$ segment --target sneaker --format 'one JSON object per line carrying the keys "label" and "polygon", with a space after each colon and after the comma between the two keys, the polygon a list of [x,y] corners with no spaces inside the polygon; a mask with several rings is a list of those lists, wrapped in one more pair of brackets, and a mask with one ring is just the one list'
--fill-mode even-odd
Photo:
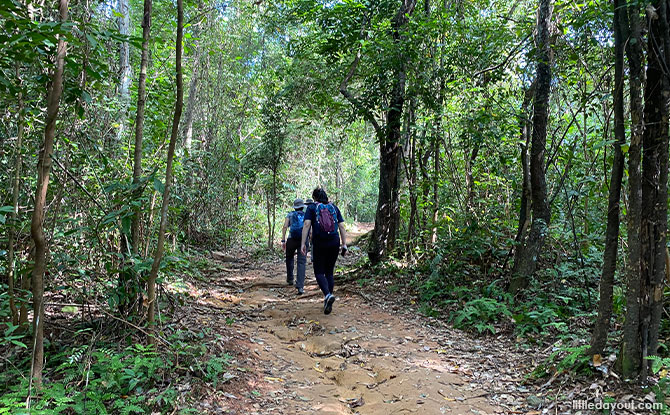
{"label": "sneaker", "polygon": [[293,281],[289,280],[285,281],[287,282],[287,285],[292,286],[293,286]]}
{"label": "sneaker", "polygon": [[328,315],[329,314],[330,314],[332,310],[332,306],[335,300],[335,296],[331,294],[329,294],[326,298],[324,302],[324,314]]}
{"label": "sneaker", "polygon": [[302,288],[298,288],[297,294],[300,295],[304,294],[304,289]]}

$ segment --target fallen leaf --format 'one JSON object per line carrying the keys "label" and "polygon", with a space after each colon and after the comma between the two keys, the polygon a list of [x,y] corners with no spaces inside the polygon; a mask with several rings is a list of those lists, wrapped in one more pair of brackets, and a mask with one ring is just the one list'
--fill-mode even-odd
{"label": "fallen leaf", "polygon": [[285,381],[281,378],[277,377],[272,377],[266,376],[264,379],[268,381],[284,382],[282,381]]}
{"label": "fallen leaf", "polygon": [[594,367],[598,367],[602,365],[602,356],[599,354],[594,354],[592,358],[593,365]]}
{"label": "fallen leaf", "polygon": [[363,398],[361,395],[361,397],[349,403],[350,408],[356,408],[364,405],[365,403]]}

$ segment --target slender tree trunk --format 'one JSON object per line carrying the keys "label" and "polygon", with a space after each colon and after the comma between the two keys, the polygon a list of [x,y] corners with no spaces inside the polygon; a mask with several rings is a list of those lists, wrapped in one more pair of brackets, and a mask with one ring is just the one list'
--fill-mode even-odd
{"label": "slender tree trunk", "polygon": [[474,185],[473,166],[479,151],[481,144],[480,142],[476,142],[470,153],[469,151],[464,151],[464,157],[466,192],[466,212],[468,224],[471,224],[474,219],[476,219],[475,194]]}
{"label": "slender tree trunk", "polygon": [[415,100],[411,98],[407,115],[407,125],[405,129],[407,137],[406,141],[407,149],[403,158],[406,171],[405,172],[410,200],[410,210],[407,233],[408,252],[411,256],[412,252],[411,248],[415,242],[416,234],[416,225],[418,212],[417,199],[418,199],[417,192],[416,157],[416,133],[412,127],[415,123]]}
{"label": "slender tree trunk", "polygon": [[[147,322],[149,326],[153,325],[155,320],[155,312],[156,294],[155,285],[163,254],[164,248],[165,233],[167,226],[170,191],[172,183],[173,174],[172,167],[177,139],[179,132],[179,126],[183,105],[183,85],[182,62],[183,17],[183,0],[177,0],[177,13],[176,56],[175,60],[176,76],[176,87],[177,93],[172,127],[168,151],[165,182],[157,244],[152,267],[148,280],[148,293],[149,305],[147,317]],[[150,337],[149,341],[153,342],[154,338]]]}
{"label": "slender tree trunk", "polygon": [[183,132],[184,147],[190,154],[192,147],[193,123],[195,113],[195,109],[197,101],[200,64],[200,51],[196,51],[193,67],[193,72],[190,80],[189,87],[188,97],[185,114],[185,122]]}
{"label": "slender tree trunk", "polygon": [[434,246],[437,242],[438,234],[439,197],[439,186],[440,164],[440,142],[438,134],[441,134],[441,121],[437,126],[436,131],[433,132],[432,152],[433,162],[433,174],[434,176],[432,181],[433,187],[432,191],[433,195],[432,205],[432,223],[431,242]]}
{"label": "slender tree trunk", "polygon": [[519,257],[515,264],[509,289],[511,293],[516,293],[519,289],[527,287],[529,278],[535,271],[536,265],[547,235],[551,217],[550,208],[547,201],[547,192],[544,165],[550,94],[551,88],[553,52],[550,28],[553,10],[553,0],[540,0],[538,15],[537,34],[536,38],[537,48],[537,65],[536,88],[533,107],[533,126],[530,157],[530,170],[532,213],[531,229],[527,239],[517,252]]}
{"label": "slender tree trunk", "polygon": [[[531,206],[530,202],[531,198],[530,165],[528,151],[530,144],[532,126],[529,115],[529,106],[534,95],[535,89],[535,81],[524,91],[524,96],[520,110],[519,120],[520,138],[520,161],[522,172],[522,192],[520,201],[519,216],[517,231],[515,238],[516,246],[515,253],[520,249],[519,246],[527,235],[527,230],[530,225],[531,213]],[[513,269],[518,266],[519,256],[515,254]],[[506,267],[507,261],[512,253],[513,247],[508,254],[503,269]]]}
{"label": "slender tree trunk", "polygon": [[271,228],[272,224],[271,223],[272,219],[271,218],[271,191],[269,191],[266,187],[266,215],[268,228],[267,241],[267,245],[268,249],[272,249],[272,233]]}
{"label": "slender tree trunk", "polygon": [[[119,49],[119,64],[120,68],[119,89],[119,94],[121,105],[121,119],[117,137],[117,141],[121,140],[125,131],[125,127],[127,120],[127,115],[130,97],[129,89],[131,80],[130,53],[129,42],[125,40],[121,42]],[[119,34],[122,36],[129,36],[130,30],[130,19],[129,0],[117,0],[117,12],[122,15],[118,17],[118,22]]]}
{"label": "slender tree trunk", "polygon": [[[146,102],[146,82],[148,61],[152,6],[152,0],[144,0],[143,19],[142,18],[143,37],[138,85],[137,106],[135,120],[135,139],[133,159],[133,177],[132,182],[135,187],[132,198],[137,201],[142,195],[142,189],[140,185],[140,181],[142,174],[142,159],[143,137],[144,117]],[[136,302],[139,289],[139,279],[128,270],[122,270],[119,274],[119,285],[124,294],[119,304],[119,309],[123,314],[128,306]],[[140,227],[142,215],[141,206],[134,206],[131,224],[131,251],[134,256],[138,256],[140,244]],[[128,258],[127,238],[122,236],[122,254],[124,258]]]}
{"label": "slender tree trunk", "polygon": [[277,176],[278,172],[273,170],[272,194],[272,202],[269,208],[271,211],[271,224],[270,229],[269,248],[272,248],[273,243],[274,239],[276,218],[277,193]]}
{"label": "slender tree trunk", "polygon": [[614,125],[615,143],[613,144],[614,156],[610,182],[604,256],[600,284],[600,296],[598,310],[598,316],[595,323],[591,341],[590,355],[601,355],[606,344],[611,321],[614,278],[617,260],[620,217],[620,201],[622,180],[625,160],[621,146],[626,143],[624,117],[624,43],[628,38],[627,19],[623,16],[625,12],[622,8],[621,0],[614,0],[614,16],[613,20],[615,44],[615,82],[613,94],[614,106]]}
{"label": "slender tree trunk", "polygon": [[[44,277],[46,269],[46,253],[47,249],[44,228],[45,209],[54,147],[56,124],[58,116],[60,100],[63,89],[63,81],[65,57],[67,52],[67,43],[62,35],[58,41],[57,49],[56,64],[48,94],[47,103],[47,115],[44,136],[44,142],[39,154],[38,167],[38,175],[34,209],[31,224],[31,233],[35,246],[35,261],[32,273],[32,288],[34,313],[33,328],[33,354],[31,375],[36,387],[40,390],[42,383],[42,374],[44,359],[43,339],[44,333],[44,306],[43,302],[44,288]],[[61,23],[67,21],[68,15],[68,0],[59,0],[59,14]]]}
{"label": "slender tree trunk", "polygon": [[641,209],[642,191],[640,163],[641,159],[641,145],[644,132],[642,94],[642,73],[643,63],[642,38],[639,17],[640,10],[638,5],[629,2],[627,9],[621,12],[626,12],[630,29],[630,39],[626,43],[626,49],[629,65],[630,78],[629,82],[630,98],[631,130],[631,139],[628,155],[629,189],[627,219],[628,241],[628,261],[626,269],[627,284],[626,295],[626,313],[622,339],[621,350],[618,357],[617,368],[625,377],[631,377],[639,372],[641,360],[641,335],[639,330],[640,308],[640,285],[641,263],[640,240]]}
{"label": "slender tree trunk", "polygon": [[[136,115],[135,122],[135,141],[133,163],[133,184],[139,187],[139,183],[142,173],[142,158],[144,115],[146,103],[146,79],[147,75],[150,33],[151,26],[152,0],[144,0],[144,5],[142,25],[143,31],[143,37],[139,77],[138,82],[138,94]],[[136,256],[139,250],[140,238],[141,208],[135,207],[131,227],[132,251]],[[135,198],[139,198],[141,194],[139,190],[134,194]]]}
{"label": "slender tree trunk", "polygon": [[[24,133],[24,108],[23,93],[19,91],[18,98],[18,105],[17,114],[18,118],[17,127],[17,140],[15,148],[16,153],[14,175],[12,194],[12,212],[8,228],[8,290],[10,311],[13,325],[19,325],[19,314],[16,305],[15,284],[16,280],[15,267],[15,246],[16,224],[18,216],[19,204],[19,196],[22,162],[22,145]],[[16,68],[16,77],[20,80],[19,66],[17,63]]]}

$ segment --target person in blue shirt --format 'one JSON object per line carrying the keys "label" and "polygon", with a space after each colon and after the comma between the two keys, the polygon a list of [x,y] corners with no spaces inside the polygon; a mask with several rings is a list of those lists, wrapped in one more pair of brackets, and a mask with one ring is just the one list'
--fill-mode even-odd
{"label": "person in blue shirt", "polygon": [[309,206],[305,213],[301,244],[301,251],[304,256],[307,252],[306,243],[310,230],[312,230],[313,268],[318,284],[324,295],[324,314],[330,314],[335,298],[333,294],[334,286],[334,270],[337,259],[339,253],[345,254],[347,250],[346,241],[346,231],[344,227],[344,220],[339,209],[329,201],[325,190],[317,187],[312,194],[315,204]]}
{"label": "person in blue shirt", "polygon": [[[306,255],[300,250],[300,246],[303,228],[305,204],[302,199],[296,199],[293,204],[293,211],[289,212],[286,216],[282,230],[282,248],[285,252],[285,257],[287,273],[287,278],[286,280],[288,285],[293,285],[294,256],[297,254],[297,272],[295,285],[298,291],[298,295],[304,294],[304,286],[306,262]],[[289,237],[285,240],[287,229],[289,230]]]}

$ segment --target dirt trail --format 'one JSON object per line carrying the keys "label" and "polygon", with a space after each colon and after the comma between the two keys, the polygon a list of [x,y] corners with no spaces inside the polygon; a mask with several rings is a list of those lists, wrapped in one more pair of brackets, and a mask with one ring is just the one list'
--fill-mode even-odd
{"label": "dirt trail", "polygon": [[[212,413],[293,414],[443,414],[481,414],[506,413],[505,409],[491,405],[490,395],[493,391],[484,389],[481,382],[476,382],[468,365],[462,365],[462,353],[456,356],[442,337],[438,337],[420,321],[421,317],[393,315],[378,304],[371,303],[356,292],[356,286],[338,286],[337,277],[335,292],[337,298],[331,315],[323,315],[323,297],[315,281],[309,260],[304,296],[297,295],[296,289],[285,284],[285,265],[279,260],[261,264],[248,258],[241,261],[221,263],[204,290],[199,293],[203,323],[219,327],[234,320],[232,331],[239,347],[247,352],[247,359],[242,365],[252,366],[257,373],[256,379],[223,394],[226,399],[217,399],[205,404],[204,409],[214,409]],[[472,359],[485,359],[481,350],[472,349]],[[253,399],[243,399],[245,386],[247,390],[255,389]]]}

